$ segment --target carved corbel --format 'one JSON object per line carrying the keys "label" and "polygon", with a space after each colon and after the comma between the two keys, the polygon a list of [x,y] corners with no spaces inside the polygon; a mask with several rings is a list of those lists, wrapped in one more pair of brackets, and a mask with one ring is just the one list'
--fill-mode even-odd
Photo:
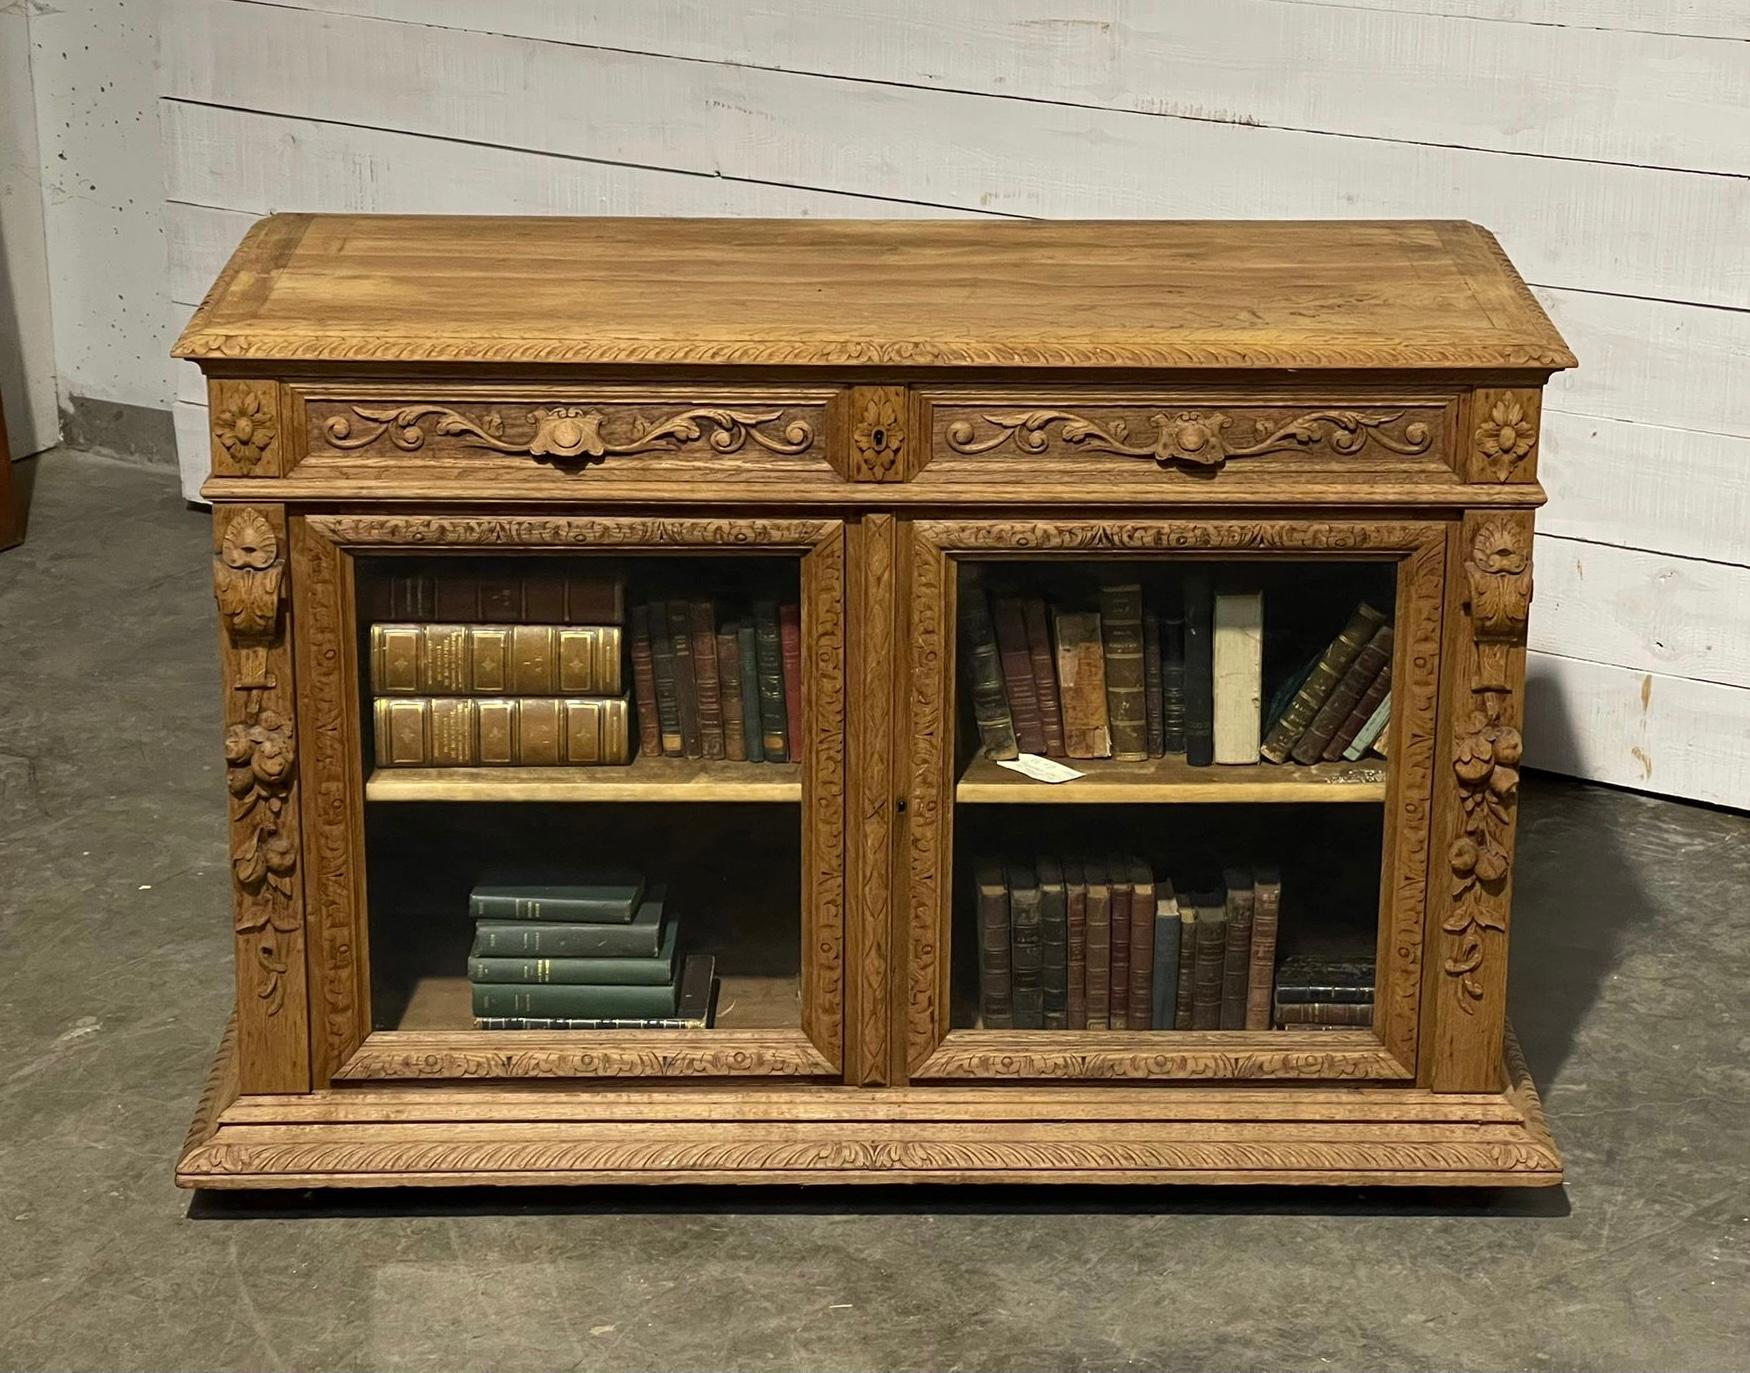
{"label": "carved corbel", "polygon": [[246,693],[246,712],[252,715],[259,707],[260,692],[278,686],[267,661],[269,650],[278,639],[284,579],[284,563],[275,530],[262,512],[247,506],[231,516],[214,559],[215,593],[222,623],[239,656],[234,689]]}

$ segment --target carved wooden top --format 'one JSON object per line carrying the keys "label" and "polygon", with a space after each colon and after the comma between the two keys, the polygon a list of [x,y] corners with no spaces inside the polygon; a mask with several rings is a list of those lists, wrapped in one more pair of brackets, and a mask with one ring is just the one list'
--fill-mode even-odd
{"label": "carved wooden top", "polygon": [[178,357],[306,362],[509,362],[607,366],[624,364],[1176,369],[1492,369],[1544,375],[1575,360],[1488,232],[1470,223],[1437,221],[1205,222],[926,222],[274,215],[249,233],[175,347]]}

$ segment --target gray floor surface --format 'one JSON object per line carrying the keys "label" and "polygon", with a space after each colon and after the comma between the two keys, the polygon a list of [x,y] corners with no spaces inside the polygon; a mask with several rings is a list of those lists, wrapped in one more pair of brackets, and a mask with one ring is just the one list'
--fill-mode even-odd
{"label": "gray floor surface", "polygon": [[1531,778],[1522,805],[1512,998],[1516,1023],[1569,1167],[1566,1191],[1523,1194],[1175,1190],[677,1191],[281,1198],[268,1207],[197,1203],[172,1185],[171,1168],[231,997],[222,772],[207,520],[177,499],[166,475],[63,451],[38,461],[29,542],[0,558],[0,1368],[487,1369],[1743,1368],[1750,1365],[1750,1041],[1743,1010],[1750,963],[1750,818],[1547,778]]}

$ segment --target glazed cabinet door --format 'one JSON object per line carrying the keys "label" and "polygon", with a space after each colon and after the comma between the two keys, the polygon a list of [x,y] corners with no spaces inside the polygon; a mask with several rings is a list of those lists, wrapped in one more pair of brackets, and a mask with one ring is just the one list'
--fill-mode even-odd
{"label": "glazed cabinet door", "polygon": [[296,650],[302,873],[311,1083],[406,1079],[839,1076],[842,1062],[845,527],[834,519],[312,514],[288,520]]}
{"label": "glazed cabinet door", "polygon": [[1140,519],[920,520],[902,526],[908,582],[909,764],[904,783],[904,1070],[912,1080],[1145,1079],[1414,1080],[1417,1066],[1443,604],[1451,521],[1398,519]]}

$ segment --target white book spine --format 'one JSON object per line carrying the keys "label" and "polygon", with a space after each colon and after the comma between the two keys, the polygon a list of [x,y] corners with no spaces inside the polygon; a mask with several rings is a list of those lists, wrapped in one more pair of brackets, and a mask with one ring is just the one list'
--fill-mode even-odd
{"label": "white book spine", "polygon": [[1260,758],[1262,662],[1262,594],[1257,592],[1215,594],[1213,610],[1213,713],[1214,761],[1218,764],[1254,763]]}

